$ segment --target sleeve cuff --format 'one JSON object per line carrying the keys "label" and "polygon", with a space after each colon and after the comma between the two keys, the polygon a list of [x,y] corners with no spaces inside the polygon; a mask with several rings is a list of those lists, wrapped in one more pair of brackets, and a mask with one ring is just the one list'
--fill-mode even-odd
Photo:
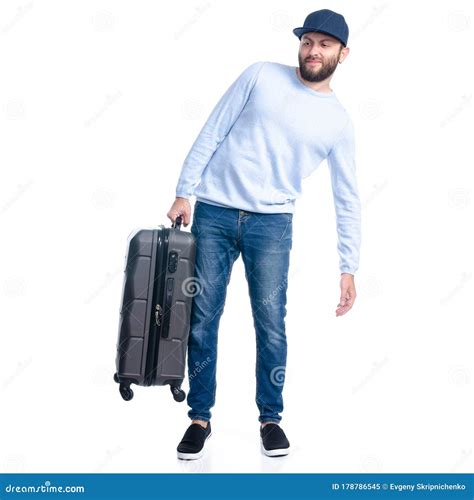
{"label": "sleeve cuff", "polygon": [[192,194],[181,191],[176,191],[176,192],[175,196],[177,197],[189,199],[191,198]]}
{"label": "sleeve cuff", "polygon": [[343,274],[350,274],[354,276],[355,274],[355,270],[345,269],[341,269],[340,272],[341,276]]}

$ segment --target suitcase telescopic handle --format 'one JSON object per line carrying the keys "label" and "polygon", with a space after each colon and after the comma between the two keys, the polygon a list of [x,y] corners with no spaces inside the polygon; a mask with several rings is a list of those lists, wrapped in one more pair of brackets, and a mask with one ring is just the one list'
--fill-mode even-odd
{"label": "suitcase telescopic handle", "polygon": [[180,229],[181,227],[182,222],[182,218],[180,215],[176,217],[175,221],[172,225],[172,228]]}

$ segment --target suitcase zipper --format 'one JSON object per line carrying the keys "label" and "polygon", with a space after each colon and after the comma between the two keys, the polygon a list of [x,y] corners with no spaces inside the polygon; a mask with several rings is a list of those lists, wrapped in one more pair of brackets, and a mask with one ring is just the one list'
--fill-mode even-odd
{"label": "suitcase zipper", "polygon": [[155,322],[157,326],[161,326],[161,322],[160,318],[163,314],[163,308],[159,305],[161,304],[156,304],[155,311]]}
{"label": "suitcase zipper", "polygon": [[165,313],[161,304],[163,304],[164,288],[166,273],[166,268],[164,265],[167,259],[168,248],[169,230],[161,225],[157,237],[157,241],[155,265],[155,275],[153,279],[156,280],[156,286],[154,286],[153,299],[152,303],[156,305],[152,313],[152,318],[150,328],[150,340],[148,350],[146,368],[145,385],[153,385],[156,376],[160,337],[163,325],[162,318]]}

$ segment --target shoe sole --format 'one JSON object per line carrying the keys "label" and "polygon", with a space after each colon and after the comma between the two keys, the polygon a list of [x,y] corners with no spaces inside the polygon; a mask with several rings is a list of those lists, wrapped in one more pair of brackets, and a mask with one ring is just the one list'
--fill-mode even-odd
{"label": "shoe sole", "polygon": [[263,454],[270,457],[287,456],[290,452],[290,447],[288,448],[276,449],[270,450],[266,450],[263,444],[263,440],[261,438],[261,449]]}
{"label": "shoe sole", "polygon": [[179,452],[178,450],[177,455],[178,459],[185,460],[193,460],[201,458],[204,454],[204,451],[205,445],[208,439],[212,436],[212,431],[206,438],[202,448],[199,452],[193,453],[187,453]]}

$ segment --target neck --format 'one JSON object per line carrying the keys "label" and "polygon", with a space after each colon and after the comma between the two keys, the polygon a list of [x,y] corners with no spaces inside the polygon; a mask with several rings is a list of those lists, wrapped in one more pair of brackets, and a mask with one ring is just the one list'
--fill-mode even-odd
{"label": "neck", "polygon": [[332,93],[333,91],[329,86],[329,80],[325,80],[321,82],[311,82],[306,80],[302,78],[299,67],[296,67],[296,72],[298,77],[301,81],[304,84],[313,90],[320,92],[327,93]]}

